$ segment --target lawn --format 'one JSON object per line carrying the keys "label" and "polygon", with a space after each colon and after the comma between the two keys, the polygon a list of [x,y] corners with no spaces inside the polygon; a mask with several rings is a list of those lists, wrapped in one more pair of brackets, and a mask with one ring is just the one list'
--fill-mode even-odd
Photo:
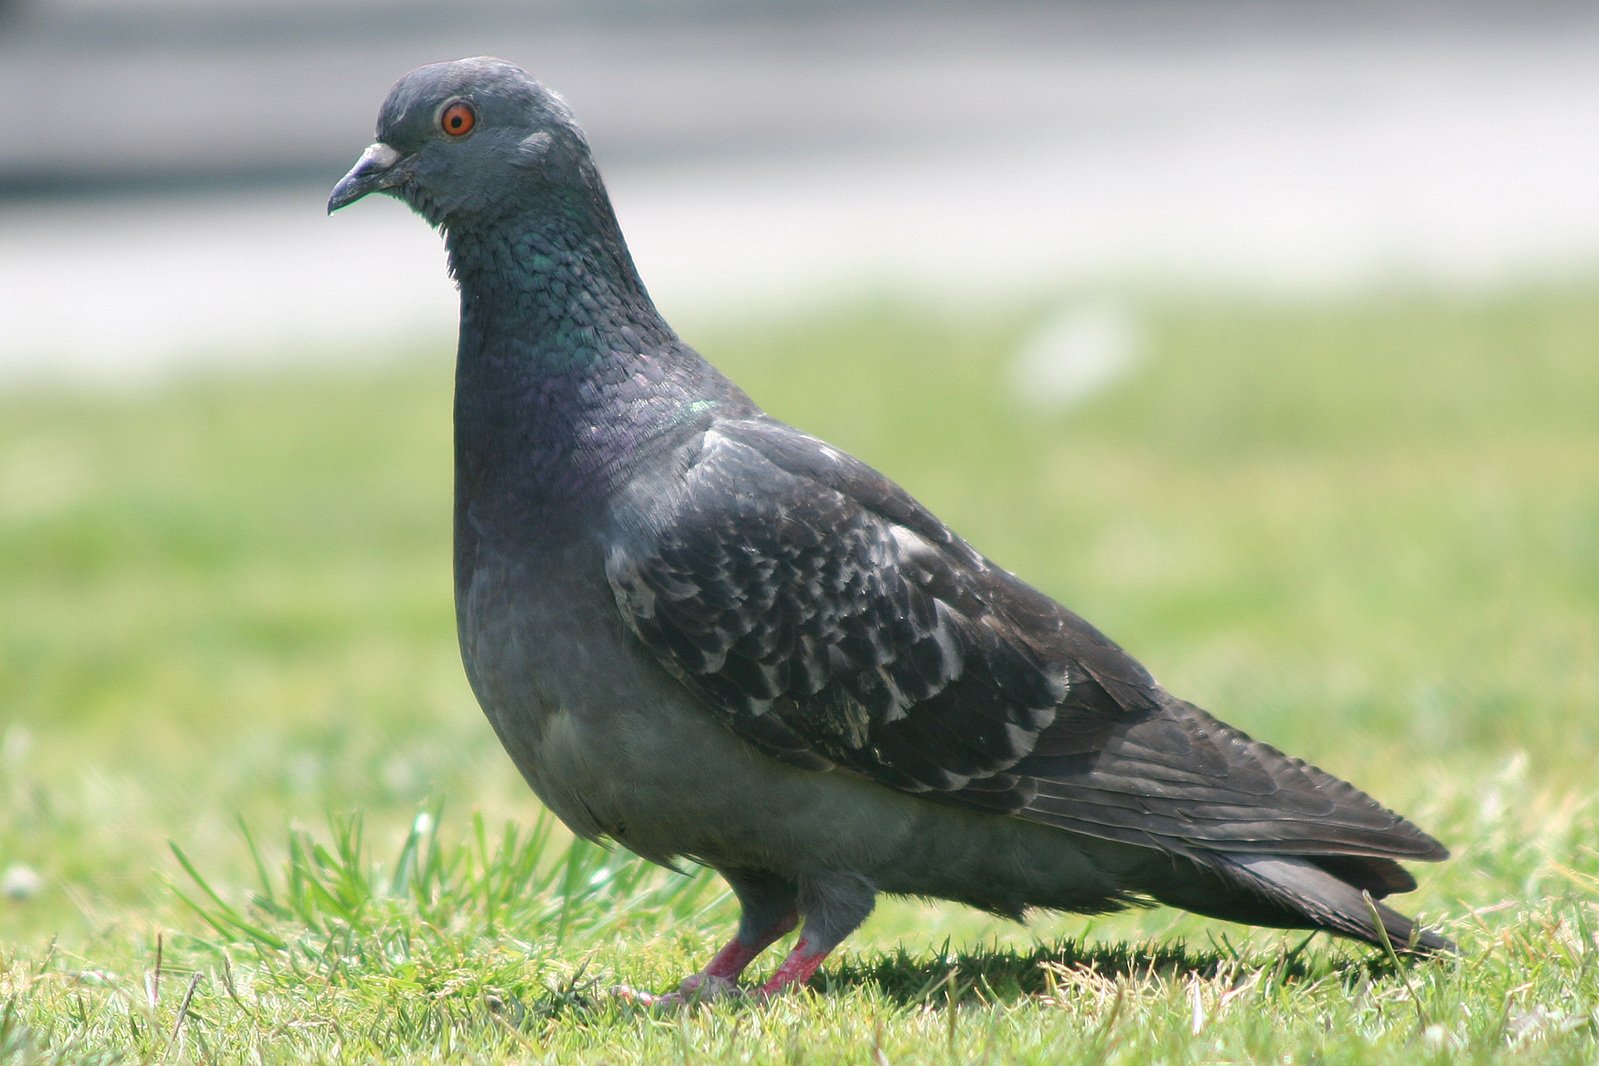
{"label": "lawn", "polygon": [[614,983],[669,988],[729,934],[736,911],[715,878],[677,875],[580,843],[542,816],[473,703],[455,655],[448,566],[451,339],[441,336],[398,363],[228,370],[104,392],[35,385],[0,391],[0,1062],[1244,1062],[1593,1062],[1599,1047],[1599,478],[1599,284],[1574,283],[1468,295],[1410,292],[1291,303],[1151,294],[1104,294],[1137,340],[1132,369],[1095,393],[1052,407],[1019,401],[1009,364],[1058,307],[941,308],[882,302],[778,321],[706,321],[685,332],[773,412],[853,451],[906,485],[985,552],[1077,609],[1138,655],[1170,687],[1244,729],[1358,783],[1442,837],[1456,852],[1401,903],[1461,941],[1461,959],[1399,966],[1365,947],[1152,911],[1099,919],[1047,915],[1024,928],[952,907],[888,900],[805,992],[767,1005],[728,1004],[656,1018],[606,995]]}

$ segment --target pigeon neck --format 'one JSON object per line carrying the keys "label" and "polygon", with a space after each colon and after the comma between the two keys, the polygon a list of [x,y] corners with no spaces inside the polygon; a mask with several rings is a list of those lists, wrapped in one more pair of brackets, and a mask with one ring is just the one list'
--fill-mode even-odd
{"label": "pigeon neck", "polygon": [[603,190],[552,190],[524,212],[485,228],[461,227],[448,229],[446,237],[451,269],[460,287],[463,333],[518,341],[542,371],[570,371],[613,360],[642,344],[650,347],[677,339],[654,306],[637,271]]}
{"label": "pigeon neck", "polygon": [[498,224],[487,233],[459,227],[448,232],[450,263],[460,285],[462,309],[456,383],[457,536],[490,535],[491,530],[517,530],[519,536],[563,536],[637,467],[662,451],[662,443],[706,414],[696,391],[716,372],[679,341],[649,300],[602,194],[577,207],[559,203]]}

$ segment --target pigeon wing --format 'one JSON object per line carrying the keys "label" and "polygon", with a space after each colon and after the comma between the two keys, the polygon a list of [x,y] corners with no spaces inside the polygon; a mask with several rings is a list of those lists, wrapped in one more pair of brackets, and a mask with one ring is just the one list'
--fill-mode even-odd
{"label": "pigeon wing", "polygon": [[841,768],[889,786],[966,806],[1016,815],[1102,838],[1189,852],[1220,847],[1262,853],[1441,858],[1437,842],[1344,782],[1244,735],[1162,690],[1138,663],[1082,619],[982,557],[894,483],[845,454],[773,420],[751,419],[716,423],[670,485],[627,505],[607,557],[607,575],[626,626],[734,732],[778,759],[813,770]]}

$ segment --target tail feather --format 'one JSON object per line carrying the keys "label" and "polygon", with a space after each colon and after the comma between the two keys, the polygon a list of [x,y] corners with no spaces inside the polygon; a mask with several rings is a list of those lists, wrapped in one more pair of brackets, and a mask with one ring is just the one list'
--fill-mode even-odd
{"label": "tail feather", "polygon": [[1209,852],[1191,858],[1214,877],[1202,880],[1175,878],[1151,891],[1160,901],[1214,917],[1276,927],[1321,929],[1382,946],[1385,938],[1396,951],[1417,955],[1457,952],[1456,946],[1445,937],[1420,927],[1410,918],[1376,900],[1385,894],[1414,886],[1397,864],[1378,865],[1380,859],[1356,865],[1340,858],[1327,864],[1311,857]]}
{"label": "tail feather", "polygon": [[1411,873],[1392,859],[1365,856],[1318,855],[1306,857],[1337,879],[1369,892],[1375,899],[1381,899],[1391,894],[1408,892],[1417,888],[1417,882]]}
{"label": "tail feather", "polygon": [[1418,926],[1413,920],[1386,905],[1376,902],[1376,898],[1399,886],[1381,882],[1369,886],[1347,880],[1312,859],[1286,856],[1226,854],[1213,857],[1222,876],[1242,887],[1304,916],[1313,925],[1382,946],[1385,937],[1395,950],[1413,954],[1454,953],[1456,946],[1446,938]]}

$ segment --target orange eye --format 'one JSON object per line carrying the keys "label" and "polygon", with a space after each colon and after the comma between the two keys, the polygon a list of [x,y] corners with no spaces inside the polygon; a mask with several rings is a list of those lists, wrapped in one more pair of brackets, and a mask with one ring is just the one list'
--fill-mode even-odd
{"label": "orange eye", "polygon": [[440,116],[440,125],[444,132],[453,137],[463,137],[473,129],[476,119],[472,106],[467,101],[457,101],[444,109]]}

